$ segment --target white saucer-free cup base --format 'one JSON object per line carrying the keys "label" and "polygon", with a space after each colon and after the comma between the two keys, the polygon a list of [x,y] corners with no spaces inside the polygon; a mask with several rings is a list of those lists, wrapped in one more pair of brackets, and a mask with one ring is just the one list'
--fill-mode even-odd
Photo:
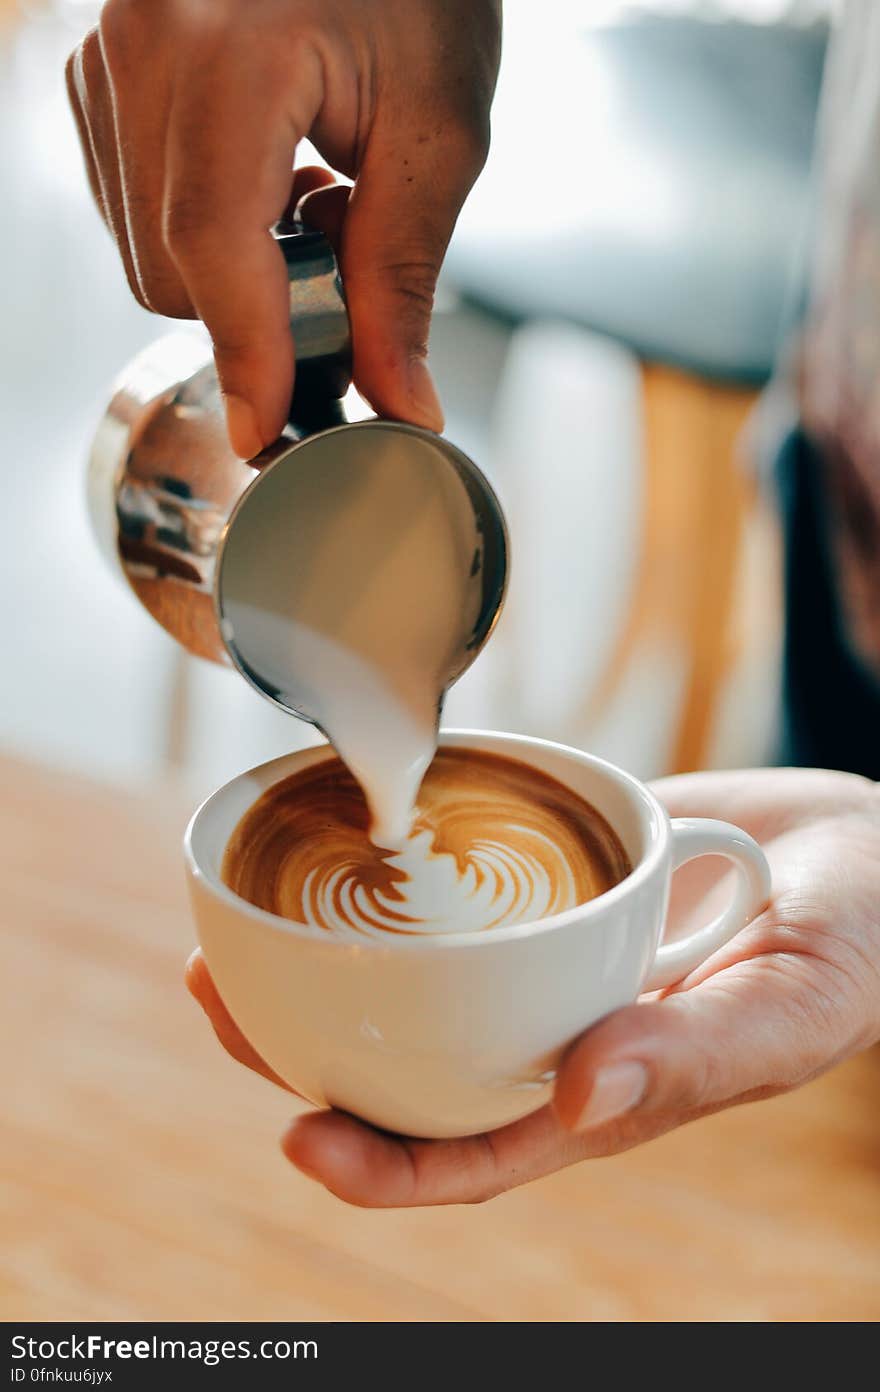
{"label": "white saucer-free cup base", "polygon": [[[452,1137],[493,1129],[530,1113],[549,1099],[554,1068],[563,1050],[578,1034],[609,1012],[636,999],[654,963],[665,917],[673,856],[680,859],[667,813],[643,784],[603,761],[558,745],[513,735],[448,730],[440,741],[520,758],[564,783],[593,804],[614,825],[635,868],[628,878],[592,902],[535,924],[471,933],[353,944],[273,916],[239,899],[219,879],[223,852],[238,819],[267,787],[330,752],[325,746],[277,759],[235,779],[212,796],[196,813],[186,833],[187,873],[199,940],[219,992],[240,1029],[268,1064],[302,1096],[319,1106],[336,1106],[388,1130],[424,1137]],[[753,877],[730,910],[688,954],[677,943],[674,967],[682,974],[735,932],[761,907],[769,881],[754,878],[764,859],[752,841],[741,855],[743,833],[731,828],[723,845],[718,830],[710,848],[749,866]]]}

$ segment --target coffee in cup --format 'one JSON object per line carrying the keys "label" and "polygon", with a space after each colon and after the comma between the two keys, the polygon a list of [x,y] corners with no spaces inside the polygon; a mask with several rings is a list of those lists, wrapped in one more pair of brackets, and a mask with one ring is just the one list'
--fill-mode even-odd
{"label": "coffee in cup", "polygon": [[332,757],[298,771],[269,788],[244,814],[228,842],[222,864],[222,879],[237,895],[264,911],[344,939],[487,930],[547,918],[592,900],[625,879],[632,867],[618,835],[600,812],[570,788],[522,760],[483,750],[442,746],[422,782],[411,832],[396,849],[379,848],[370,837],[370,815],[363,791],[340,759]]}

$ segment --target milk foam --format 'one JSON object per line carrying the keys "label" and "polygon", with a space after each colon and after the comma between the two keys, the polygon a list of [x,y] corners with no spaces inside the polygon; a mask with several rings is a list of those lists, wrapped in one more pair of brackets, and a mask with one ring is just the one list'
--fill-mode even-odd
{"label": "milk foam", "polygon": [[[401,851],[385,859],[401,875],[395,895],[380,891],[370,894],[359,879],[356,866],[341,864],[326,879],[314,870],[304,882],[302,900],[304,922],[327,929],[337,936],[355,940],[364,935],[380,937],[401,929],[401,914],[409,920],[405,928],[411,934],[435,934],[482,931],[489,928],[534,921],[578,904],[573,870],[566,864],[549,838],[541,837],[542,857],[488,839],[473,842],[463,872],[452,854],[435,853],[430,831],[411,834]],[[557,860],[552,877],[546,865]]]}

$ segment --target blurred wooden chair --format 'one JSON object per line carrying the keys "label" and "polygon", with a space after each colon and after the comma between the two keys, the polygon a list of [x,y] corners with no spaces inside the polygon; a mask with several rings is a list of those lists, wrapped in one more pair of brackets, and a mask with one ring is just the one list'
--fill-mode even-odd
{"label": "blurred wooden chair", "polygon": [[[744,459],[741,441],[756,398],[753,390],[720,384],[658,364],[643,365],[643,402],[646,451],[644,521],[637,575],[627,624],[592,702],[597,711],[611,698],[628,654],[645,633],[661,636],[684,652],[686,667],[682,700],[669,746],[669,772],[689,771],[713,762],[715,723],[726,686],[747,647],[772,666],[776,662],[781,600],[778,544],[767,500],[762,498],[757,480]],[[747,549],[747,538],[755,539],[758,545]]]}

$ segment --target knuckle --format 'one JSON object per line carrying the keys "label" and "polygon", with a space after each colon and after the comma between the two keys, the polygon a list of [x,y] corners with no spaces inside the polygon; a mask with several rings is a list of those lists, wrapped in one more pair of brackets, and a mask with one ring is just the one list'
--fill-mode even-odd
{"label": "knuckle", "polygon": [[384,265],[380,273],[389,290],[409,303],[414,310],[430,315],[433,307],[438,270],[435,260],[429,257],[397,260]]}
{"label": "knuckle", "polygon": [[455,163],[469,182],[473,182],[486,163],[490,147],[491,131],[488,108],[463,115],[459,113],[453,114],[445,124],[445,137],[448,147],[454,154]]}
{"label": "knuckle", "polygon": [[483,1204],[498,1196],[507,1186],[502,1174],[491,1133],[485,1133],[480,1139],[480,1148],[472,1163],[472,1177],[473,1190],[466,1202],[470,1204]]}
{"label": "knuckle", "polygon": [[386,314],[390,311],[406,333],[412,352],[417,356],[427,356],[429,330],[438,273],[436,262],[431,256],[417,256],[411,259],[386,259],[382,264],[349,270],[346,281],[349,296],[375,308],[379,301],[385,306]]}
{"label": "knuckle", "polygon": [[104,79],[105,73],[100,41],[97,29],[92,29],[85,37],[79,47],[72,56],[72,66],[73,79],[81,98],[86,102]]}
{"label": "knuckle", "polygon": [[[286,102],[296,101],[305,75],[324,69],[320,43],[315,31],[306,19],[301,15],[297,25],[287,27],[279,35],[273,27],[271,34],[260,35],[264,42],[271,37],[272,43],[266,43],[263,73],[269,94],[275,92],[282,96]],[[291,74],[295,74],[297,78],[291,91]],[[238,41],[237,35],[232,38],[233,49]]]}
{"label": "knuckle", "polygon": [[165,280],[146,277],[143,284],[142,294],[144,307],[157,314],[167,318],[180,319],[189,319],[195,317],[192,304],[184,289],[170,284]]}
{"label": "knuckle", "polygon": [[151,294],[149,308],[155,313],[166,318],[181,320],[190,320],[196,317],[193,307],[189,299],[185,294],[177,295],[170,292],[163,292],[159,294]]}
{"label": "knuckle", "polygon": [[669,1002],[656,1006],[644,1006],[635,1008],[657,1012],[655,1028],[644,1031],[640,1044],[640,1053],[647,1061],[648,1078],[640,1110],[660,1114],[685,1114],[716,1105],[730,1097],[733,1079],[725,1053],[707,1037],[700,1048],[694,1047],[689,1033],[669,1028],[661,1013],[676,1008],[674,996]]}
{"label": "knuckle", "polygon": [[481,119],[475,120],[470,123],[464,140],[466,168],[474,179],[479,174],[485,165],[490,149],[491,135],[490,120],[487,112]]}
{"label": "knuckle", "polygon": [[153,312],[171,318],[193,318],[193,310],[189,296],[164,247],[156,237],[154,230],[156,224],[155,205],[153,200],[130,194],[127,205],[127,221],[133,261],[142,292],[142,303]]}
{"label": "knuckle", "polygon": [[211,221],[204,203],[188,197],[172,197],[165,211],[163,222],[163,239],[168,250],[174,259],[186,261],[203,254],[212,241]]}

